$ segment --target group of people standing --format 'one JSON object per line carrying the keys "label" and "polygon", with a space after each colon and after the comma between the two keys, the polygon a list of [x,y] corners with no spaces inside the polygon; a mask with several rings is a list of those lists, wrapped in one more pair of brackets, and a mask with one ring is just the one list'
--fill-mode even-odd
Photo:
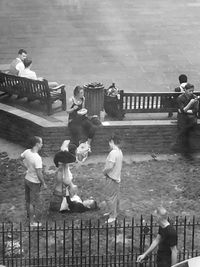
{"label": "group of people standing", "polygon": [[[55,176],[55,183],[50,203],[50,210],[58,212],[81,212],[99,209],[97,202],[93,199],[82,200],[78,195],[78,187],[73,182],[73,176],[70,170],[70,163],[77,163],[77,146],[69,140],[63,142],[60,150],[54,155],[54,163],[57,168]],[[38,225],[39,215],[41,212],[40,192],[41,186],[47,187],[46,183],[43,177],[42,170],[42,159],[39,154],[39,152],[43,145],[41,137],[35,136],[30,140],[30,148],[26,149],[21,155],[27,170],[25,178],[25,196],[27,219],[30,220],[32,225]],[[106,206],[108,218],[108,223],[115,221],[117,217],[118,204],[119,188],[121,180],[121,174],[123,155],[120,146],[120,137],[115,133],[110,137],[109,144],[111,151],[106,160],[105,167],[101,174],[105,176],[105,184],[102,191],[106,188],[107,197]]]}

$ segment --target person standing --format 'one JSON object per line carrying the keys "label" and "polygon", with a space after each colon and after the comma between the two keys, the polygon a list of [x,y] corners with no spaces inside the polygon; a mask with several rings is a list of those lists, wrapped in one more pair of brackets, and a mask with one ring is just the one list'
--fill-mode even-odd
{"label": "person standing", "polygon": [[156,237],[153,241],[149,248],[143,254],[138,256],[137,261],[138,263],[142,263],[149,254],[157,247],[158,247],[157,256],[157,267],[170,267],[175,264],[177,263],[177,234],[175,230],[168,220],[168,217],[166,209],[162,207],[158,207],[155,211],[154,214],[159,224],[159,228],[158,233]]}
{"label": "person standing", "polygon": [[116,220],[118,211],[119,194],[120,190],[121,177],[121,173],[123,158],[123,154],[120,148],[121,139],[118,134],[115,133],[110,137],[109,141],[109,145],[111,150],[108,156],[107,157],[105,165],[103,172],[106,178],[105,185],[105,189],[107,197],[106,204],[107,202],[108,213],[109,217],[108,219],[108,223],[114,222]]}
{"label": "person standing", "polygon": [[185,74],[181,74],[180,76],[179,74],[179,81],[180,85],[173,90],[176,92],[180,92],[184,93],[185,89],[185,85],[187,84],[187,80],[188,80],[186,75]]}
{"label": "person standing", "polygon": [[10,65],[8,74],[14,75],[18,76],[20,71],[22,71],[26,68],[25,67],[23,62],[26,57],[27,57],[27,53],[26,50],[22,49],[21,48],[18,52],[18,57],[12,61]]}
{"label": "person standing", "polygon": [[178,108],[178,118],[177,116],[178,122],[178,132],[177,143],[179,143],[181,152],[185,155],[185,156],[190,155],[191,151],[190,144],[190,136],[192,131],[197,123],[197,115],[199,108],[199,102],[197,96],[193,94],[194,90],[194,85],[187,83],[185,86],[185,92],[182,94],[177,98]]}
{"label": "person standing", "polygon": [[21,159],[22,157],[25,167],[26,165],[27,170],[24,182],[25,186],[25,200],[26,206],[27,218],[30,219],[31,215],[31,208],[33,208],[33,220],[32,226],[38,225],[36,224],[38,223],[34,222],[37,218],[38,221],[38,212],[40,208],[40,189],[42,184],[46,190],[47,186],[44,180],[42,170],[42,159],[38,153],[42,147],[43,143],[42,142],[42,138],[37,136],[35,136],[31,138],[30,143],[30,147],[32,148],[25,150],[21,155]]}

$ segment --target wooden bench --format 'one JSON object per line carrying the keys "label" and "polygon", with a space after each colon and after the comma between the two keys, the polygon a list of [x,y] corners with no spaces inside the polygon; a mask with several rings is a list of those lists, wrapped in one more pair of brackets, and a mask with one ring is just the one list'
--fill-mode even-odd
{"label": "wooden bench", "polygon": [[[119,101],[120,109],[125,113],[155,113],[163,112],[168,113],[177,112],[177,97],[183,93],[177,92],[143,92],[137,93],[139,92],[131,93],[125,93],[122,89],[120,92],[120,97]],[[200,96],[200,92],[194,92],[195,95]]]}
{"label": "wooden bench", "polygon": [[60,100],[62,103],[62,109],[66,111],[66,98],[65,85],[61,85],[52,89],[48,87],[48,82],[47,80],[41,81],[37,80],[33,80],[0,72],[0,91],[3,92],[9,96],[16,95],[20,98],[24,98],[25,97],[30,101],[38,100],[47,107],[47,115],[51,115],[53,112],[52,105],[56,100]]}

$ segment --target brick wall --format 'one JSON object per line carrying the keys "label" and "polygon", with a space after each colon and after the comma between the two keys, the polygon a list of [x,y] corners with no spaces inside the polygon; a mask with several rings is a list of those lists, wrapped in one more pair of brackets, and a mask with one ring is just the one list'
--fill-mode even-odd
{"label": "brick wall", "polygon": [[[112,122],[111,124],[102,126],[98,128],[92,145],[92,150],[94,154],[105,153],[109,152],[108,142],[108,138],[113,131],[118,131],[122,137],[123,141],[122,147],[125,153],[150,153],[153,151],[156,153],[172,153],[171,147],[176,138],[177,130],[176,124],[169,121],[158,122],[150,121],[136,121],[134,122]],[[42,137],[44,142],[43,151],[43,155],[49,155],[54,153],[59,150],[59,148],[63,140],[69,139],[68,129],[64,126],[54,127],[49,127],[40,125],[20,116],[1,110],[0,113],[0,137],[1,137],[26,147],[28,138],[32,135],[38,135]],[[200,151],[200,125],[198,124],[196,129],[192,135],[192,145],[194,149]]]}

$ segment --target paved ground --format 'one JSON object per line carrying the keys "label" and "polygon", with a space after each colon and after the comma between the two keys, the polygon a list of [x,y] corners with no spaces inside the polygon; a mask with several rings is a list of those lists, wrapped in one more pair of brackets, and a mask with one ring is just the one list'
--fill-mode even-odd
{"label": "paved ground", "polygon": [[198,0],[184,0],[176,1],[170,0],[166,1],[162,0],[100,0],[23,0],[0,0],[0,7],[0,64],[9,63],[15,56],[18,49],[24,47],[33,58],[33,68],[39,75],[47,78],[52,81],[56,80],[66,84],[69,96],[75,85],[96,81],[102,82],[107,86],[114,80],[119,88],[128,91],[165,91],[172,90],[177,83],[177,78],[179,74],[184,72],[188,74],[190,80],[199,89],[200,49],[200,42],[199,38],[200,28],[200,4]]}

